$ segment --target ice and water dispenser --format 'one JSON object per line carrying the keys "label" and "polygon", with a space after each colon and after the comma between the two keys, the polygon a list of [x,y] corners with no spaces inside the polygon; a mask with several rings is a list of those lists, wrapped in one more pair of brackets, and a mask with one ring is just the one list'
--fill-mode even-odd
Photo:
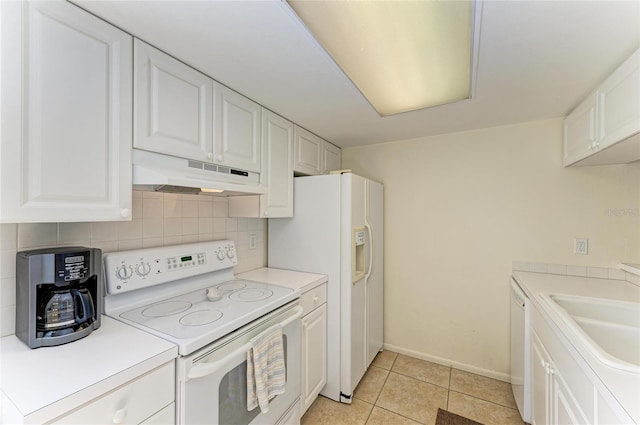
{"label": "ice and water dispenser", "polygon": [[365,241],[365,227],[358,227],[353,229],[352,244],[352,282],[354,284],[365,277],[366,264]]}

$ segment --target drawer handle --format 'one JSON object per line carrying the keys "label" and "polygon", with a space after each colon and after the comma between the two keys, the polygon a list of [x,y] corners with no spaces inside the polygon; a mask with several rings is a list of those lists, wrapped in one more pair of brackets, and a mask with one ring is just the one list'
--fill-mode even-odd
{"label": "drawer handle", "polygon": [[122,409],[117,410],[114,414],[112,421],[112,423],[117,424],[123,423],[124,419],[126,418],[127,412],[126,408],[122,408]]}
{"label": "drawer handle", "polygon": [[318,301],[319,299],[319,298],[316,294],[313,299],[315,305]]}

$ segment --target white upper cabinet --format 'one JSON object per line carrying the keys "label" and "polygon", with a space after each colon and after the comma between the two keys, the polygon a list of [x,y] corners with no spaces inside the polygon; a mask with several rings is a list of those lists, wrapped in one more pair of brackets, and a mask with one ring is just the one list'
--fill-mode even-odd
{"label": "white upper cabinet", "polygon": [[640,50],[639,50],[608,78],[597,91],[599,140],[600,148],[605,148],[640,131]]}
{"label": "white upper cabinet", "polygon": [[596,100],[595,96],[591,96],[586,99],[565,119],[564,126],[564,164],[568,165],[573,163],[590,155],[596,147]]}
{"label": "white upper cabinet", "polygon": [[341,149],[329,143],[312,133],[300,127],[295,126],[294,137],[294,170],[297,174],[312,175],[326,174],[330,171],[341,169]]}
{"label": "white upper cabinet", "polygon": [[214,156],[213,147],[213,109],[214,83],[212,79],[157,49],[137,39],[134,43],[134,86],[134,147],[141,149],[202,161],[212,161]]}
{"label": "white upper cabinet", "polygon": [[323,160],[322,152],[324,140],[320,138],[312,133],[300,127],[295,126],[294,137],[294,171],[298,173],[310,175],[317,175],[323,173]]}
{"label": "white upper cabinet", "polygon": [[290,122],[270,111],[263,109],[262,114],[262,137],[264,150],[263,155],[263,171],[261,175],[263,184],[267,186],[268,191],[261,204],[261,217],[293,217],[293,141],[294,125]]}
{"label": "white upper cabinet", "polygon": [[595,165],[627,163],[640,159],[640,50],[638,50],[626,61],[573,111],[566,118],[564,124],[564,152],[563,161],[564,165]]}
{"label": "white upper cabinet", "polygon": [[132,38],[115,27],[67,2],[1,2],[2,33],[1,166],[1,199],[0,220],[4,222],[52,222],[122,220],[131,218],[132,173],[131,167],[132,101]]}
{"label": "white upper cabinet", "polygon": [[341,169],[341,149],[331,144],[332,143],[325,142],[323,148],[323,155],[324,159],[323,164],[323,173],[326,174],[332,171]]}
{"label": "white upper cabinet", "polygon": [[261,147],[260,126],[261,106],[234,91],[222,85],[215,83],[215,113],[214,124],[215,128],[214,151],[215,156],[214,161],[218,164],[249,171],[260,172],[261,168]]}
{"label": "white upper cabinet", "polygon": [[294,124],[263,107],[262,112],[262,171],[260,175],[261,184],[268,191],[265,195],[229,197],[229,216],[234,217],[259,217],[264,218],[293,217],[293,142]]}

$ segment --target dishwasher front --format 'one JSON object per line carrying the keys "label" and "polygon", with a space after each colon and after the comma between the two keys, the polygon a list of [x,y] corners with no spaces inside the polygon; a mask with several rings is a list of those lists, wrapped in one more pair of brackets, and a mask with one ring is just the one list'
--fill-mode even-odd
{"label": "dishwasher front", "polygon": [[531,398],[530,391],[531,375],[530,358],[529,301],[524,292],[513,277],[511,279],[510,316],[511,338],[511,358],[510,377],[512,389],[517,406],[521,416],[524,422],[530,423]]}

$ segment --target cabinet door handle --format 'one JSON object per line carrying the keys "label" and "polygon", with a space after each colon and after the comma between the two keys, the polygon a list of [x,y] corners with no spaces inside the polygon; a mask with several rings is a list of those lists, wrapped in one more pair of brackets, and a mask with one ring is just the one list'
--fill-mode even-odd
{"label": "cabinet door handle", "polygon": [[129,218],[131,215],[131,210],[127,208],[125,208],[121,210],[120,214],[122,218]]}
{"label": "cabinet door handle", "polygon": [[221,154],[219,155],[218,156],[218,161],[222,162],[223,160],[223,155]]}
{"label": "cabinet door handle", "polygon": [[213,160],[213,153],[211,152],[210,151],[207,155],[207,157],[209,160]]}
{"label": "cabinet door handle", "polygon": [[114,414],[112,421],[112,423],[117,424],[119,424],[123,422],[126,417],[127,413],[126,407],[121,409],[117,410]]}

